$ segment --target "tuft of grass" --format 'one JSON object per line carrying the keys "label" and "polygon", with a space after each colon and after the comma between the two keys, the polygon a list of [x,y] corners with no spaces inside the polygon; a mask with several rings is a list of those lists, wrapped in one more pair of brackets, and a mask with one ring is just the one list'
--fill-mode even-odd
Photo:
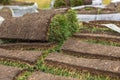
{"label": "tuft of grass", "polygon": [[67,13],[63,14],[59,14],[53,17],[51,23],[50,22],[50,27],[48,32],[49,34],[48,33],[49,38],[50,39],[48,40],[53,42],[54,41],[58,42],[62,42],[69,38],[71,35],[72,37],[72,34],[79,31],[79,26],[78,21],[76,17],[76,12],[72,10],[68,10]]}

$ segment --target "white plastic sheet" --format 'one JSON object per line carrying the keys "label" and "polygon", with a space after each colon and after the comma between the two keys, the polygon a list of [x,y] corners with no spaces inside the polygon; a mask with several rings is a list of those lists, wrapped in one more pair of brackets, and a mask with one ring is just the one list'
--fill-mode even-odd
{"label": "white plastic sheet", "polygon": [[51,0],[50,8],[54,8],[54,6],[55,0]]}
{"label": "white plastic sheet", "polygon": [[87,22],[96,20],[96,15],[88,15],[78,14],[77,17],[78,21],[82,21],[83,23],[83,21]]}
{"label": "white plastic sheet", "polygon": [[100,24],[103,25],[119,33],[120,33],[120,27],[119,27],[114,24]]}
{"label": "white plastic sheet", "polygon": [[78,14],[77,17],[79,21],[83,21],[87,22],[97,20],[109,20],[120,21],[120,16],[119,18],[120,14],[120,13],[116,13],[112,14],[104,14],[94,15],[90,14],[92,15],[88,14]]}
{"label": "white plastic sheet", "polygon": [[0,16],[0,26],[5,19],[4,18]]}
{"label": "white plastic sheet", "polygon": [[13,9],[13,17],[18,17],[22,16],[27,13],[34,13],[38,12],[37,9],[36,9],[30,8],[32,9]]}
{"label": "white plastic sheet", "polygon": [[120,2],[120,0],[111,0],[112,3],[115,3]]}
{"label": "white plastic sheet", "polygon": [[81,9],[86,7],[90,7],[101,8],[105,8],[107,6],[105,5],[83,5],[81,6],[71,7],[71,9],[76,10],[77,9]]}
{"label": "white plastic sheet", "polygon": [[102,4],[102,0],[92,0],[92,5],[101,5]]}
{"label": "white plastic sheet", "polygon": [[1,9],[4,7],[9,7],[11,10],[13,18],[14,17],[18,17],[22,16],[27,13],[30,13],[39,12],[37,11],[38,7],[37,3],[33,3],[35,4],[31,6],[0,6],[0,10]]}

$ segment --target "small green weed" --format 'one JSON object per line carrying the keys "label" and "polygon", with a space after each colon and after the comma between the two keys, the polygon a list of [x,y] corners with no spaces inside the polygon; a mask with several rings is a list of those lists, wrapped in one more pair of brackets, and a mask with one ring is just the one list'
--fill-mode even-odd
{"label": "small green weed", "polygon": [[31,74],[32,76],[32,72],[28,71],[26,71],[24,72],[15,79],[18,80],[27,80],[27,79]]}

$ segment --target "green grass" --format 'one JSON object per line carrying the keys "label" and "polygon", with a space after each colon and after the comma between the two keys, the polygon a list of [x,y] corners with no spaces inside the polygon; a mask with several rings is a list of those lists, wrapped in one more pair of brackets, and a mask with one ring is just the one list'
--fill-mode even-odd
{"label": "green grass", "polygon": [[18,80],[27,80],[27,79],[31,74],[32,76],[32,72],[28,71],[24,71],[26,72],[23,72],[20,76],[15,79]]}

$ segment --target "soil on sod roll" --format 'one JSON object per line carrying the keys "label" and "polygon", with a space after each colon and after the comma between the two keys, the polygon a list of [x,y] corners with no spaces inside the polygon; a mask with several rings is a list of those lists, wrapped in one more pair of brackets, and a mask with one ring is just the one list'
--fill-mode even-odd
{"label": "soil on sod roll", "polygon": [[68,77],[56,76],[51,74],[40,72],[36,71],[38,72],[34,72],[27,80],[79,80],[81,79],[77,79]]}
{"label": "soil on sod roll", "polygon": [[96,74],[101,74],[105,76],[106,75],[110,75],[114,77],[116,76],[120,77],[120,61],[103,60],[101,59],[91,59],[79,58],[72,56],[67,55],[59,53],[51,53],[46,57],[45,62],[46,65],[55,67],[64,68],[70,70],[80,72],[78,71],[82,72],[80,71],[86,72],[90,72]]}
{"label": "soil on sod roll", "polygon": [[94,58],[101,59],[105,59],[116,60],[120,60],[120,56],[119,51],[120,53],[120,47],[111,46],[98,44],[94,44],[86,42],[82,42],[81,40],[77,39],[70,39],[66,41],[62,47],[62,52],[66,54],[73,55],[79,57],[83,56],[86,57]]}
{"label": "soil on sod roll", "polygon": [[58,10],[42,10],[40,11],[38,12],[40,13],[27,14],[22,17],[9,19],[10,20],[6,20],[1,24],[0,29],[0,38],[3,39],[11,39],[24,40],[39,41],[47,41],[48,39],[48,33],[49,25],[51,21],[51,18],[55,15],[59,13],[59,14],[63,12],[66,12],[66,10],[62,11]]}
{"label": "soil on sod roll", "polygon": [[17,74],[21,73],[21,69],[14,67],[7,66],[1,65],[0,66],[0,80],[15,80],[15,78],[19,75]]}
{"label": "soil on sod roll", "polygon": [[6,19],[8,19],[12,18],[12,13],[10,9],[10,8],[5,7],[1,9],[0,12],[0,16],[1,16]]}
{"label": "soil on sod roll", "polygon": [[7,60],[16,61],[28,64],[32,65],[36,63],[36,62],[40,57],[42,54],[40,51],[27,51],[13,50],[15,51],[11,50],[8,50],[0,49],[0,60],[2,60],[6,61]]}

